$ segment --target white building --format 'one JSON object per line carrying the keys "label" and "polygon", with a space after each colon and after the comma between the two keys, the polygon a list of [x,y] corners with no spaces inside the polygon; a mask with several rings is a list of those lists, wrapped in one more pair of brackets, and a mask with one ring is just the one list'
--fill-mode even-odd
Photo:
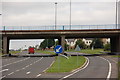
{"label": "white building", "polygon": [[67,39],[66,41],[69,46],[69,49],[74,49],[75,47],[75,46],[77,39]]}
{"label": "white building", "polygon": [[83,41],[87,46],[91,46],[90,45],[92,42],[93,38],[83,38],[82,42]]}

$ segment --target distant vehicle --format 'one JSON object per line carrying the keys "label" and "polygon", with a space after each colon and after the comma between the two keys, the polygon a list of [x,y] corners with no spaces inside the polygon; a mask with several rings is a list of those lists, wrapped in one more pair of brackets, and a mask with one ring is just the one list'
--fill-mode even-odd
{"label": "distant vehicle", "polygon": [[29,53],[27,54],[34,54],[35,50],[34,52],[34,48],[29,48]]}

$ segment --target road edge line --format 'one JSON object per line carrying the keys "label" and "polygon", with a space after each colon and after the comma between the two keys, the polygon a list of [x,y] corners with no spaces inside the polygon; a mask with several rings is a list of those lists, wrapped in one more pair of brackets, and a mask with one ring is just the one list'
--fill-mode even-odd
{"label": "road edge line", "polygon": [[85,58],[87,59],[86,64],[83,64],[85,65],[81,67],[72,73],[68,75],[63,77],[64,78],[62,78],[58,80],[62,80],[71,76],[84,69],[87,68],[87,67],[89,64],[90,63],[88,58],[86,56]]}
{"label": "road edge line", "polygon": [[49,67],[44,70],[43,69],[43,73],[46,73],[46,69],[47,70],[54,64],[55,60],[53,61],[52,62]]}
{"label": "road edge line", "polygon": [[71,71],[72,72],[74,72],[82,68],[86,65],[88,61],[86,60],[88,60],[87,57],[85,57],[86,59],[85,63],[80,67]]}
{"label": "road edge line", "polygon": [[112,70],[110,69],[112,69],[112,65],[110,61],[102,57],[98,57],[103,59],[106,60],[109,64],[109,71],[107,77],[107,79],[105,80],[110,80]]}

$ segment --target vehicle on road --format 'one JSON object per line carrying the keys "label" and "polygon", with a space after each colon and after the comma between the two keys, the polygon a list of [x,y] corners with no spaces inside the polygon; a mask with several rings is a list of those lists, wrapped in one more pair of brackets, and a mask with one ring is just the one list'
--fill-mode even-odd
{"label": "vehicle on road", "polygon": [[28,51],[28,54],[34,54],[35,50],[33,47],[30,47]]}

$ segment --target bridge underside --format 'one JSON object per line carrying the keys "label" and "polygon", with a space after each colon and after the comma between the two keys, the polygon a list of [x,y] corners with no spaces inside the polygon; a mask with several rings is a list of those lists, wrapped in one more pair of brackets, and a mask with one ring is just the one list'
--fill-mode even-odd
{"label": "bridge underside", "polygon": [[111,30],[110,28],[110,30],[106,29],[108,30],[102,29],[104,30],[53,30],[45,31],[47,30],[43,31],[45,30],[39,31],[41,30],[37,31],[39,30],[33,31],[2,31],[3,47],[3,53],[6,54],[9,52],[9,40],[14,39],[46,39],[44,38],[48,39],[49,38],[58,39],[60,44],[61,44],[64,49],[64,47],[65,39],[72,38],[110,38],[111,40],[111,52],[113,52],[120,53],[120,29]]}

